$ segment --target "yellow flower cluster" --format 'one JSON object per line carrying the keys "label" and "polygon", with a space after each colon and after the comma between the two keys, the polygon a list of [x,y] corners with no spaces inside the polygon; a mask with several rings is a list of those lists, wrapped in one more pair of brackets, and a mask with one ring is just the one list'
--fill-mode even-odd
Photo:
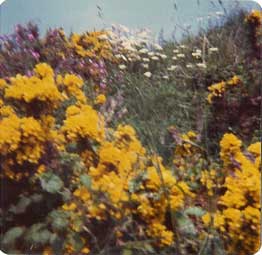
{"label": "yellow flower cluster", "polygon": [[148,226],[147,234],[154,239],[156,239],[156,241],[160,247],[165,246],[169,246],[173,243],[174,237],[173,231],[167,230],[165,226],[157,222],[155,223],[153,223]]}
{"label": "yellow flower cluster", "polygon": [[225,164],[230,163],[232,158],[233,157],[239,152],[242,145],[242,143],[235,135],[230,133],[225,133],[220,143],[220,156],[222,160],[223,160]]}
{"label": "yellow flower cluster", "polygon": [[[45,146],[47,142],[53,143],[53,148],[59,151],[64,151],[65,140],[64,133],[67,133],[67,138],[77,136],[77,132],[84,137],[88,136],[98,140],[103,138],[103,123],[97,113],[89,106],[85,104],[87,100],[82,90],[83,80],[75,75],[67,74],[63,77],[60,75],[55,76],[53,69],[44,62],[35,66],[34,71],[34,75],[30,77],[19,75],[10,78],[10,83],[2,79],[0,81],[1,92],[0,95],[0,152],[2,157],[1,166],[5,170],[3,175],[13,179],[19,180],[22,176],[26,176],[33,169],[40,174],[45,171],[43,167],[37,166],[39,160],[45,153]],[[56,120],[53,115],[56,108],[62,105],[63,101],[69,97],[73,97],[77,99],[76,106],[67,107],[67,117],[61,130],[56,124]],[[26,162],[35,165],[25,171],[21,170]],[[17,99],[21,105],[21,109],[18,109],[14,103]]]}
{"label": "yellow flower cluster", "polygon": [[176,181],[170,170],[165,168],[162,163],[162,159],[158,157],[152,158],[151,166],[148,166],[144,174],[146,177],[143,183],[140,184],[137,188],[137,193],[132,194],[131,198],[137,205],[137,210],[136,214],[145,222],[147,223],[147,231],[148,235],[156,240],[157,245],[161,246],[170,245],[173,243],[173,235],[172,231],[167,230],[165,224],[166,215],[169,210],[176,211],[184,207],[185,197],[193,197],[193,195],[190,191],[186,183]]}
{"label": "yellow flower cluster", "polygon": [[60,75],[57,76],[56,80],[59,85],[59,87],[62,87],[63,91],[67,94],[63,94],[64,98],[67,99],[71,96],[76,98],[79,105],[80,104],[84,104],[87,102],[86,98],[82,89],[84,83],[82,79],[79,77],[75,75],[71,74],[67,74],[63,77]]}
{"label": "yellow flower cluster", "polygon": [[247,254],[247,252],[251,250],[255,251],[258,247],[257,241],[259,238],[260,226],[260,174],[259,169],[261,162],[261,158],[260,143],[251,144],[247,149],[247,153],[241,152],[241,141],[232,134],[225,134],[220,143],[221,149],[221,157],[224,163],[225,169],[228,175],[223,185],[226,190],[224,194],[220,196],[218,203],[222,209],[211,215],[207,214],[202,217],[205,224],[210,224],[212,216],[213,217],[214,227],[225,233],[224,235],[228,248],[228,252],[238,249],[240,254]]}
{"label": "yellow flower cluster", "polygon": [[216,170],[212,169],[210,171],[206,170],[203,170],[201,174],[201,178],[200,180],[203,186],[204,185],[206,187],[209,196],[213,196],[214,194],[214,189],[217,185],[216,180],[217,182],[217,177]]}
{"label": "yellow flower cluster", "polygon": [[119,218],[121,214],[125,212],[122,204],[128,201],[129,195],[129,182],[139,173],[135,169],[135,165],[139,169],[143,169],[144,165],[143,160],[139,159],[145,154],[145,150],[137,139],[133,127],[120,125],[113,135],[113,141],[109,142],[109,141],[102,143],[97,153],[99,157],[99,161],[96,167],[92,167],[89,169],[89,173],[93,180],[92,184],[93,190],[105,192],[116,210],[108,212],[113,216]]}
{"label": "yellow flower cluster", "polygon": [[175,151],[175,155],[186,156],[191,156],[196,152],[196,148],[194,145],[197,139],[197,135],[194,131],[190,131],[186,133],[181,135],[181,144],[178,144]]}
{"label": "yellow flower cluster", "polygon": [[4,79],[0,79],[0,90],[3,90],[7,84],[5,80]]}
{"label": "yellow flower cluster", "polygon": [[[109,137],[99,141],[99,145],[95,152],[88,153],[86,149],[82,155],[83,161],[86,162],[86,173],[92,178],[90,189],[80,184],[74,192],[75,202],[71,202],[63,206],[64,210],[73,212],[72,218],[77,215],[101,221],[106,221],[110,216],[116,220],[121,220],[132,215],[140,218],[144,225],[146,235],[154,240],[154,243],[158,246],[170,246],[173,242],[173,232],[167,229],[165,223],[167,213],[170,209],[175,211],[180,209],[184,206],[185,198],[193,196],[186,183],[176,181],[170,170],[164,167],[161,158],[156,156],[150,157],[137,138],[135,130],[131,126],[125,125],[119,125],[116,131],[110,133]],[[89,121],[89,125],[96,127],[96,121]],[[79,129],[77,132],[81,133],[83,129]],[[141,178],[141,182],[136,183],[136,181]],[[68,110],[74,113],[75,109]],[[73,223],[71,227],[76,228]],[[135,186],[132,189],[132,182]],[[76,121],[80,124],[84,122]]]}
{"label": "yellow flower cluster", "polygon": [[34,69],[36,76],[29,77],[18,74],[16,77],[12,78],[10,84],[7,85],[5,91],[5,97],[10,99],[14,99],[22,101],[26,103],[46,103],[46,106],[50,106],[52,109],[57,107],[62,100],[62,96],[57,87],[54,79],[54,75],[53,71],[51,67],[44,63],[42,64],[38,64]]}
{"label": "yellow flower cluster", "polygon": [[81,138],[82,139],[91,139],[95,141],[102,141],[105,135],[104,132],[104,122],[102,117],[98,115],[98,114],[91,106],[87,105],[79,105],[81,106],[72,105],[67,108],[66,113],[66,118],[63,125],[62,130],[66,136],[69,141],[76,141]]}
{"label": "yellow flower cluster", "polygon": [[260,27],[262,23],[262,11],[260,10],[253,10],[246,18],[246,22],[248,22],[248,23],[253,25],[257,27]]}
{"label": "yellow flower cluster", "polygon": [[27,176],[28,172],[16,174],[18,168],[16,164],[21,166],[24,162],[28,162],[34,164],[38,163],[38,161],[43,154],[45,137],[46,135],[44,131],[41,126],[40,122],[35,119],[31,117],[19,118],[15,114],[11,114],[11,115],[0,120],[0,154],[3,160],[1,162],[4,175],[12,179],[20,180],[19,179],[24,176]]}
{"label": "yellow flower cluster", "polygon": [[96,98],[95,103],[98,104],[104,104],[106,101],[106,96],[103,94],[99,94]]}
{"label": "yellow flower cluster", "polygon": [[227,88],[241,84],[241,79],[237,76],[236,75],[232,77],[232,78],[225,82],[226,81],[222,81],[218,83],[212,85],[208,87],[209,92],[207,99],[208,103],[210,104],[212,103],[214,98],[218,97],[222,97],[224,94]]}
{"label": "yellow flower cluster", "polygon": [[75,33],[71,36],[70,41],[71,46],[74,50],[75,48],[76,53],[82,57],[96,58],[97,59],[102,58],[106,60],[111,60],[113,59],[112,48],[108,40],[106,40],[102,37],[106,36],[106,32],[102,31],[94,31],[96,32],[91,32],[85,33],[81,35]]}
{"label": "yellow flower cluster", "polygon": [[174,167],[177,171],[178,177],[183,180],[189,183],[199,183],[200,185],[201,172],[205,159],[203,156],[203,151],[199,145],[198,139],[198,135],[194,131],[190,131],[184,134],[177,134],[177,144],[175,148],[173,160]]}

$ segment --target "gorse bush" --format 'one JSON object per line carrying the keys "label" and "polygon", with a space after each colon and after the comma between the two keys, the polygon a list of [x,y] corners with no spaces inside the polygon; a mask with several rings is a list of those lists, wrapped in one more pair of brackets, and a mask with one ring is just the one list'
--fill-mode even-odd
{"label": "gorse bush", "polygon": [[[1,208],[1,249],[9,253],[56,254],[204,254],[250,254],[259,247],[261,143],[258,138],[261,94],[259,90],[261,79],[259,74],[261,39],[261,12],[254,11],[249,14],[241,13],[231,17],[223,26],[212,28],[205,33],[186,38],[179,44],[168,42],[161,46],[152,40],[147,30],[131,31],[122,26],[106,31],[88,32],[66,36],[62,29],[49,30],[42,39],[39,35],[37,26],[30,24],[25,27],[18,25],[14,34],[2,37],[0,48],[0,104]],[[245,46],[240,46],[239,41],[245,42]]]}

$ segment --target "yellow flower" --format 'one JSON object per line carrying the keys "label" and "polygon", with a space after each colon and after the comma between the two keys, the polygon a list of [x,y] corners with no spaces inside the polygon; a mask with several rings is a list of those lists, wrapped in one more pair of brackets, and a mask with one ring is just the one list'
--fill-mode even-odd
{"label": "yellow flower", "polygon": [[233,78],[228,81],[227,82],[228,85],[235,86],[241,83],[241,79],[236,75],[232,77]]}
{"label": "yellow flower", "polygon": [[242,144],[241,140],[238,139],[234,134],[226,133],[223,137],[221,141],[220,140],[220,145],[221,149],[220,154],[221,158],[226,162],[230,156],[235,154],[240,151],[241,146]]}
{"label": "yellow flower", "polygon": [[61,130],[66,134],[67,139],[73,141],[79,138],[90,138],[95,140],[100,141],[104,139],[104,123],[103,118],[99,116],[97,112],[88,105],[82,105],[81,107],[71,106],[67,108],[66,115],[67,117]]}
{"label": "yellow flower", "polygon": [[106,101],[106,96],[103,94],[99,94],[96,98],[95,103],[98,104],[104,104]]}
{"label": "yellow flower", "polygon": [[91,194],[90,193],[87,189],[88,188],[82,187],[79,188],[74,191],[74,196],[79,197],[82,201],[86,201],[90,199],[91,198]]}
{"label": "yellow flower", "polygon": [[53,77],[54,75],[53,69],[47,64],[45,63],[39,63],[41,64],[37,64],[34,69],[35,73],[41,77],[42,78],[49,77]]}
{"label": "yellow flower", "polygon": [[76,204],[72,202],[73,203],[67,204],[65,204],[61,207],[66,211],[74,211],[77,207],[77,205]]}
{"label": "yellow flower", "polygon": [[246,22],[247,22],[258,27],[261,26],[262,22],[262,11],[260,10],[253,10],[246,18]]}
{"label": "yellow flower", "polygon": [[150,224],[148,229],[147,232],[149,236],[155,239],[157,239],[156,242],[160,247],[165,246],[170,246],[173,242],[173,240],[174,236],[172,232],[167,230],[165,226],[157,222]]}
{"label": "yellow flower", "polygon": [[211,221],[211,217],[210,213],[206,213],[202,216],[202,220],[207,227],[209,225]]}
{"label": "yellow flower", "polygon": [[1,90],[5,88],[7,84],[5,80],[4,79],[0,79],[0,90]]}
{"label": "yellow flower", "polygon": [[88,247],[84,247],[81,251],[81,253],[86,254],[88,254],[90,251]]}
{"label": "yellow flower", "polygon": [[51,109],[56,108],[63,98],[56,85],[53,75],[53,71],[51,67],[46,64],[38,64],[35,69],[36,74],[40,74],[40,78],[35,76],[30,77],[22,76],[18,74],[15,78],[13,76],[11,79],[11,83],[6,86],[5,93],[5,98],[20,100],[26,103],[31,103],[32,101],[45,102],[47,107],[50,107]]}

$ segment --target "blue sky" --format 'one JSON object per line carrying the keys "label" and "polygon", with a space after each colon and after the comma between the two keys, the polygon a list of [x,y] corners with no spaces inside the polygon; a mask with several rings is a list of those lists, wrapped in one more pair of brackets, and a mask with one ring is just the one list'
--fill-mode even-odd
{"label": "blue sky", "polygon": [[[126,25],[131,28],[139,28],[146,27],[152,30],[156,35],[163,27],[165,36],[169,38],[176,25],[177,29],[176,36],[178,39],[181,35],[183,28],[191,25],[191,31],[196,31],[200,24],[199,18],[203,17],[202,25],[207,23],[208,15],[212,15],[216,12],[224,12],[217,0],[122,0],[30,0],[8,0],[0,6],[1,15],[0,18],[0,34],[10,33],[16,24],[20,23],[24,24],[30,21],[36,22],[39,26],[42,33],[49,27],[63,27],[68,34],[70,31],[81,32],[86,30],[103,28],[108,27],[113,23]],[[239,5],[249,9],[258,7],[258,5],[252,1],[244,1]],[[225,6],[236,7],[236,1],[224,0]],[[102,19],[98,14],[99,10],[97,6],[101,7]],[[216,18],[214,17],[209,19],[215,22]],[[175,3],[177,7],[177,11],[174,7]]]}

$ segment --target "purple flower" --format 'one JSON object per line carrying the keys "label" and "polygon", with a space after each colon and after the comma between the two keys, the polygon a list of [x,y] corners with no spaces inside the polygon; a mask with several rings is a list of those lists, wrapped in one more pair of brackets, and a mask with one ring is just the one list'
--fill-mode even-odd
{"label": "purple flower", "polygon": [[33,34],[30,33],[28,36],[28,38],[31,42],[35,40],[33,39],[35,39]]}
{"label": "purple flower", "polygon": [[40,56],[39,53],[35,52],[36,51],[31,51],[32,56],[36,59],[39,59]]}
{"label": "purple flower", "polygon": [[31,70],[27,70],[26,75],[30,77],[33,75],[32,71]]}
{"label": "purple flower", "polygon": [[106,84],[104,82],[100,82],[99,85],[102,89],[105,89],[106,88]]}

